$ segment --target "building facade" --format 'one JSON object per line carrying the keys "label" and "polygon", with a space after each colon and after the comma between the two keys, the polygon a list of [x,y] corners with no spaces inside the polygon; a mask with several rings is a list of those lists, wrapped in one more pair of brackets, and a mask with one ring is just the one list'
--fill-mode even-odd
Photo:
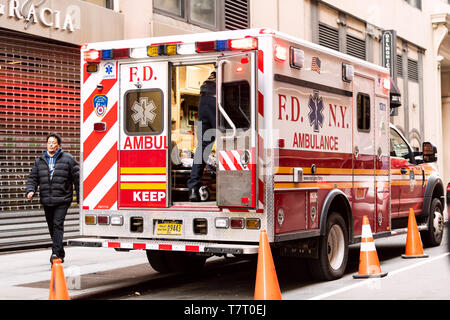
{"label": "building facade", "polygon": [[[410,141],[414,148],[421,149],[422,142],[431,141],[438,149],[438,165],[446,184],[450,179],[450,163],[443,160],[450,157],[450,108],[450,0],[367,0],[363,1],[347,0],[150,0],[146,1],[130,0],[0,0],[0,203],[0,226],[3,213],[14,213],[15,217],[22,213],[40,209],[38,201],[29,202],[25,199],[24,185],[35,157],[41,154],[46,134],[51,130],[62,134],[65,149],[79,157],[79,123],[80,117],[79,50],[82,43],[212,31],[254,28],[270,28],[296,36],[380,65],[391,66],[391,75],[402,95],[402,106],[392,113],[391,120]],[[392,36],[388,47],[385,36],[388,32]]]}

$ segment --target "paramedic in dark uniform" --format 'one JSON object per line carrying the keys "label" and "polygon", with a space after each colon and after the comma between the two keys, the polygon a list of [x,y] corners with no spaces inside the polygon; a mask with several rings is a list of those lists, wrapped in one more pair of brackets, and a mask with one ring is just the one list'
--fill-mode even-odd
{"label": "paramedic in dark uniform", "polygon": [[215,140],[216,118],[216,73],[214,70],[200,88],[200,96],[198,116],[197,137],[197,147],[194,156],[194,160],[190,176],[187,182],[187,184],[189,191],[189,201],[196,202],[200,201],[199,190],[201,186],[201,181],[204,169]]}

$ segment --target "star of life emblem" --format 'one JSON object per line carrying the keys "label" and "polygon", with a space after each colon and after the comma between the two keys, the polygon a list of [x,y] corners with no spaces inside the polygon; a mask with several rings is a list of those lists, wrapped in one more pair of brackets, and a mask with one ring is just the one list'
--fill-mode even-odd
{"label": "star of life emblem", "polygon": [[149,103],[147,97],[140,97],[139,102],[135,101],[131,109],[135,112],[131,117],[136,125],[138,122],[140,127],[147,127],[148,125],[153,123],[156,117],[155,111],[157,107],[152,99]]}
{"label": "star of life emblem", "polygon": [[310,96],[308,106],[309,104],[310,111],[308,115],[309,121],[310,121],[310,125],[313,126],[315,132],[319,132],[319,126],[323,127],[324,116],[323,115],[323,109],[324,109],[322,97],[319,97],[318,92],[315,91],[313,95]]}

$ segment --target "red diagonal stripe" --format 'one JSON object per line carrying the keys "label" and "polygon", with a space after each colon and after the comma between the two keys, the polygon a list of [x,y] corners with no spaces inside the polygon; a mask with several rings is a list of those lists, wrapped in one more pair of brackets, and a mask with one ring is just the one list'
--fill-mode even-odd
{"label": "red diagonal stripe", "polygon": [[104,137],[106,134],[117,121],[117,101],[109,112],[105,115],[102,121],[106,123],[106,132],[97,132],[93,131],[88,137],[83,144],[83,160],[86,160],[91,153]]}
{"label": "red diagonal stripe", "polygon": [[219,160],[223,167],[224,167],[225,171],[230,171],[231,169],[226,162],[222,154],[222,152],[219,152]]}
{"label": "red diagonal stripe", "polygon": [[87,72],[87,65],[89,64],[85,63],[83,66],[83,83],[85,83],[90,76],[91,74]]}
{"label": "red diagonal stripe", "polygon": [[258,92],[258,112],[263,118],[264,116],[264,98],[263,94],[259,91]]}
{"label": "red diagonal stripe", "polygon": [[227,150],[226,152],[229,157],[236,168],[236,169],[240,171],[243,170],[243,169],[240,163],[239,164],[239,160],[235,158],[235,156],[231,151]]}
{"label": "red diagonal stripe", "polygon": [[95,208],[96,209],[102,209],[111,208],[117,200],[118,196],[118,183],[116,182],[110,189],[107,193],[97,205]]}
{"label": "red diagonal stripe", "polygon": [[102,160],[97,163],[100,163],[96,167],[84,181],[83,184],[83,191],[84,199],[86,199],[90,193],[111,168],[117,161],[118,158],[117,143],[115,143]]}
{"label": "red diagonal stripe", "polygon": [[115,84],[117,81],[117,79],[103,79],[100,84],[103,86],[103,90],[99,91],[96,87],[94,90],[88,98],[84,103],[83,108],[83,123],[89,117],[94,110],[93,102],[93,98],[97,95],[106,95],[111,89]]}
{"label": "red diagonal stripe", "polygon": [[262,72],[264,72],[264,51],[262,50],[258,50],[258,69]]}

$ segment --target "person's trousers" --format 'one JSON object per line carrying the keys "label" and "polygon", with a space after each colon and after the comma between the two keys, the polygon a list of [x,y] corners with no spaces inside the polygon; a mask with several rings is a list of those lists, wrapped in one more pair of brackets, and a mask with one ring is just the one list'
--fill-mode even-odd
{"label": "person's trousers", "polygon": [[200,97],[198,122],[197,131],[197,147],[194,156],[193,166],[192,167],[190,177],[187,182],[187,185],[189,189],[201,187],[201,181],[206,162],[213,146],[215,140],[216,130],[216,97],[207,96]]}
{"label": "person's trousers", "polygon": [[65,258],[65,252],[63,247],[64,225],[65,217],[70,204],[62,204],[55,206],[44,206],[44,210],[48,227],[52,241],[52,254],[56,254],[60,258]]}

